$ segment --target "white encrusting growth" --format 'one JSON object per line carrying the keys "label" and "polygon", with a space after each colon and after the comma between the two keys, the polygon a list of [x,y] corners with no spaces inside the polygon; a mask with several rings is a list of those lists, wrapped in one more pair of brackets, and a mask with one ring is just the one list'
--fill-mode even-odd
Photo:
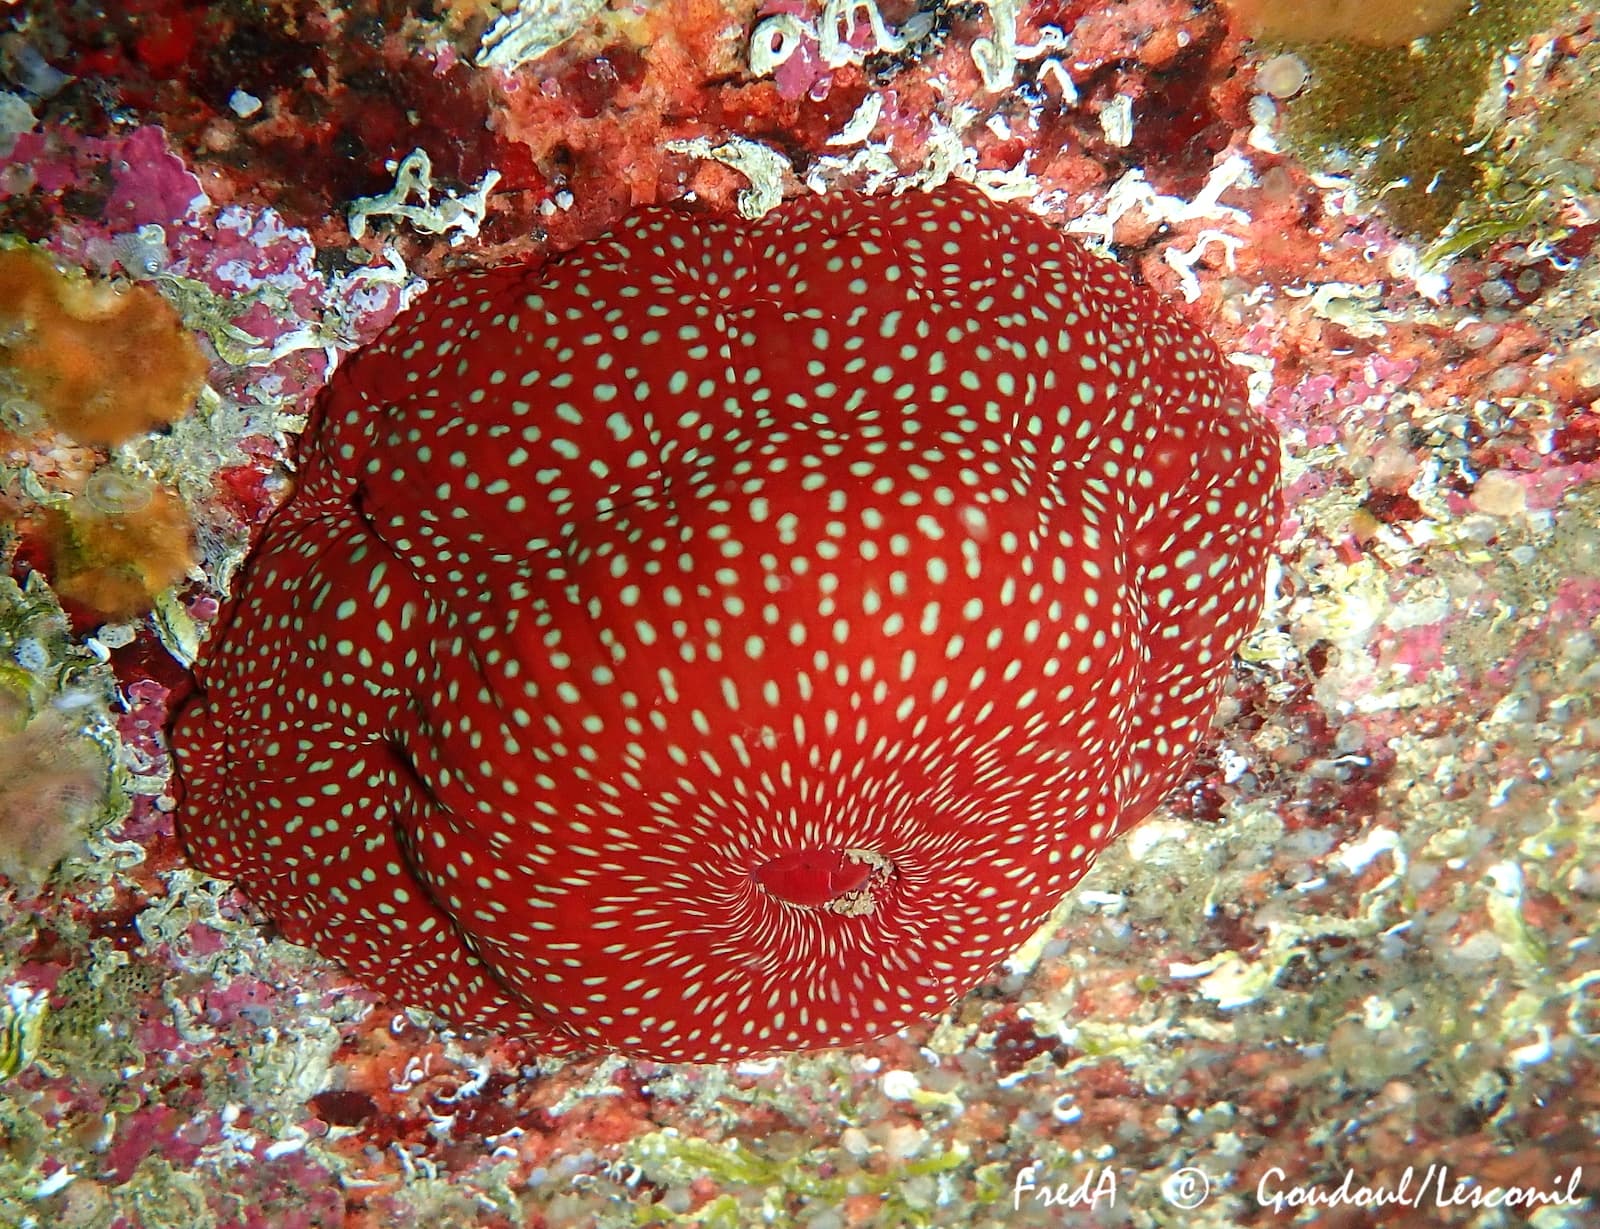
{"label": "white encrusting growth", "polygon": [[1205,729],[1234,646],[1253,620],[1273,522],[1276,443],[1210,345],[1114,266],[957,184],[936,195],[794,201],[755,226],[656,210],[541,269],[503,269],[452,278],[344,370],[330,390],[295,500],[271,526],[174,736],[185,782],[184,837],[204,867],[237,877],[285,928],[397,996],[465,1022],[679,1061],[861,1041],[940,1011],[1019,945],[1111,839],[1169,790]]}

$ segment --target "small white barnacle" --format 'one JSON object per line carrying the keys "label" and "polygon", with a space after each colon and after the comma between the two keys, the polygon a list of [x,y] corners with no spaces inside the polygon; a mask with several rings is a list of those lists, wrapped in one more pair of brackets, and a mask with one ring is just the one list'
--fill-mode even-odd
{"label": "small white barnacle", "polygon": [[[905,49],[906,40],[888,27],[874,0],[827,0],[819,30],[819,46],[822,59],[831,67],[841,67],[847,64],[864,62],[868,55],[876,53],[896,54]],[[871,30],[873,43],[870,49],[855,47],[850,40],[857,21],[864,17]]]}
{"label": "small white barnacle", "polygon": [[751,184],[740,192],[736,200],[737,211],[744,219],[759,219],[782,202],[784,179],[793,172],[789,162],[780,152],[757,142],[741,138],[732,138],[716,143],[698,137],[666,142],[669,151],[718,161],[744,174]]}
{"label": "small white barnacle", "polygon": [[[757,76],[768,76],[797,52],[805,39],[817,42],[820,59],[831,68],[863,63],[872,54],[897,54],[925,32],[919,27],[909,32],[890,28],[874,0],[827,0],[820,21],[814,26],[793,14],[777,14],[759,21],[752,35],[749,53],[751,72]],[[871,40],[868,46],[857,46],[851,40],[857,24],[864,21],[871,30]]]}
{"label": "small white barnacle", "polygon": [[795,54],[804,38],[817,38],[814,28],[793,14],[782,13],[764,19],[756,25],[751,40],[748,57],[752,74],[758,77],[768,76]]}
{"label": "small white barnacle", "polygon": [[829,137],[826,143],[831,146],[847,146],[859,144],[870,136],[882,113],[883,95],[874,93],[866,96],[839,133]]}
{"label": "small white barnacle", "polygon": [[1017,40],[1016,26],[1021,10],[1020,0],[981,0],[989,12],[994,28],[994,38],[981,37],[973,41],[971,55],[988,91],[995,92],[1008,88],[1012,83],[1018,61],[1038,58],[1065,47],[1068,41],[1066,34],[1058,26],[1041,27],[1038,43],[1020,44]]}
{"label": "small white barnacle", "polygon": [[391,190],[376,196],[356,198],[347,208],[347,224],[351,236],[358,240],[364,236],[370,218],[378,216],[396,217],[408,222],[418,231],[429,234],[451,234],[452,245],[477,236],[487,213],[487,197],[502,177],[498,170],[488,170],[478,184],[463,196],[451,191],[435,196],[431,160],[425,149],[415,148],[394,166],[395,182]]}

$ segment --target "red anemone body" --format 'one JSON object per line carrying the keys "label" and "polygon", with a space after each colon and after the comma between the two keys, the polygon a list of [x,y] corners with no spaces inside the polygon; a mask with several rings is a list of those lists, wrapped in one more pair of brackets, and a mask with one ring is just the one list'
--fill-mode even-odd
{"label": "red anemone body", "polygon": [[939,1012],[1021,943],[1117,833],[1143,816],[1177,780],[1208,724],[1235,646],[1256,617],[1276,518],[1277,441],[1214,346],[1146,289],[1045,224],[954,184],[931,194],[794,200],[755,225],[651,209],[607,237],[549,262],[450,276],[334,377],[303,443],[299,489],[270,524],[197,671],[200,689],[175,723],[184,842],[203,869],[236,878],[292,939],[315,946],[379,989],[459,1023],[532,1035],[553,1049],[592,1046],[680,1061],[854,1043]]}

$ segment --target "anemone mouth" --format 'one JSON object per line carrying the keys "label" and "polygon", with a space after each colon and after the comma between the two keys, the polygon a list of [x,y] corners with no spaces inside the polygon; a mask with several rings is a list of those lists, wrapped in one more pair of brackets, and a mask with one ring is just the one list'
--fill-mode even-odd
{"label": "anemone mouth", "polygon": [[781,855],[750,869],[751,878],[763,891],[781,903],[800,908],[820,909],[846,916],[858,916],[874,912],[882,894],[898,874],[892,860],[875,850],[856,848],[800,848]]}

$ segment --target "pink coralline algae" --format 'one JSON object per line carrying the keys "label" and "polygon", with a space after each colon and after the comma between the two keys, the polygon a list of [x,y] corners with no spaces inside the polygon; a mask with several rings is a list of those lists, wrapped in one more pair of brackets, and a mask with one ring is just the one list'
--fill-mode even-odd
{"label": "pink coralline algae", "polygon": [[175,723],[183,842],[205,871],[235,878],[293,940],[313,945],[383,992],[463,1024],[528,1036],[550,1049],[610,1048],[671,1061],[857,1043],[939,1012],[1018,946],[1111,841],[1174,786],[1207,726],[1237,642],[1255,619],[1277,516],[1277,440],[1213,345],[1150,292],[1046,225],[955,184],[930,194],[795,200],[756,225],[652,209],[554,262],[453,275],[334,376],[303,443],[299,490],[271,523],[197,671],[198,691]]}
{"label": "pink coralline algae", "polygon": [[[26,133],[18,139],[8,161],[15,166],[28,168],[29,186],[50,195],[75,187],[85,172],[103,163],[111,186],[104,209],[104,221],[115,229],[130,229],[149,224],[168,225],[179,223],[208,203],[200,181],[170,149],[162,129],[148,124],[122,137],[100,138],[78,134]],[[12,193],[10,188],[0,186],[0,201]]]}

